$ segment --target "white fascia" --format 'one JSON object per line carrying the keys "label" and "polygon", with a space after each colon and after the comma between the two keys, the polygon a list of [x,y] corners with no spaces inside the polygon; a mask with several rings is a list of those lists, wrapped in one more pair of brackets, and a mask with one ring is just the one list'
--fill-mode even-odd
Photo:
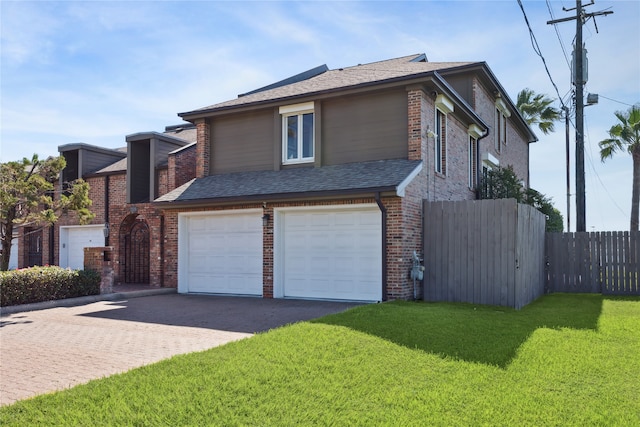
{"label": "white fascia", "polygon": [[399,184],[396,188],[396,192],[397,196],[402,197],[404,197],[406,188],[421,171],[423,167],[423,163],[422,162]]}
{"label": "white fascia", "polygon": [[502,114],[506,117],[510,117],[511,113],[508,108],[506,104],[502,98],[497,98],[495,102],[495,105],[497,109],[501,111]]}
{"label": "white fascia", "polygon": [[452,101],[445,95],[443,94],[439,94],[436,99],[435,103],[436,107],[437,108],[445,114],[453,113],[454,109],[454,105]]}

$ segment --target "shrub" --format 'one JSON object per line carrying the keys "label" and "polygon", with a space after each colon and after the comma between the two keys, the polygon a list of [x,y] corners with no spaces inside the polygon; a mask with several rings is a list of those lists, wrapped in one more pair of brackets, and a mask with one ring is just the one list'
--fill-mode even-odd
{"label": "shrub", "polygon": [[68,298],[90,295],[96,295],[100,293],[100,274],[91,270],[73,270],[52,266],[34,267],[12,271],[0,272],[0,306],[6,306],[31,303]]}

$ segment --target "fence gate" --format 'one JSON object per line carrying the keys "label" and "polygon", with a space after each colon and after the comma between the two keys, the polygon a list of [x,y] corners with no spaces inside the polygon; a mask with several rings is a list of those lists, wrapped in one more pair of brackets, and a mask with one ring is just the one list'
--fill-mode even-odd
{"label": "fence gate", "polygon": [[138,219],[136,214],[127,216],[120,227],[120,255],[121,281],[128,283],[148,284],[150,277],[150,232],[148,224],[143,219]]}
{"label": "fence gate", "polygon": [[425,265],[424,300],[459,302],[508,306],[518,309],[533,301],[543,294],[545,285],[544,264],[545,216],[531,206],[517,204],[515,199],[424,202],[424,259]]}
{"label": "fence gate", "polygon": [[35,229],[30,227],[25,229],[25,240],[27,251],[27,261],[26,263],[28,267],[37,266],[42,266],[42,242],[43,244],[42,235],[43,237],[42,229]]}
{"label": "fence gate", "polygon": [[547,233],[546,240],[547,272],[547,292],[579,292],[624,295],[640,295],[640,232],[580,232],[576,233]]}

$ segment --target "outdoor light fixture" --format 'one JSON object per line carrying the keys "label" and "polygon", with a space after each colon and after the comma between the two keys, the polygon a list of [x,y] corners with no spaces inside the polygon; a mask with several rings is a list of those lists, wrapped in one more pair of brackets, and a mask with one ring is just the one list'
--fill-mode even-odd
{"label": "outdoor light fixture", "polygon": [[105,223],[104,225],[103,232],[105,238],[109,237],[110,231],[110,227],[109,223]]}
{"label": "outdoor light fixture", "polygon": [[268,222],[270,218],[270,215],[265,213],[262,217],[263,225],[265,227],[269,226],[268,225]]}

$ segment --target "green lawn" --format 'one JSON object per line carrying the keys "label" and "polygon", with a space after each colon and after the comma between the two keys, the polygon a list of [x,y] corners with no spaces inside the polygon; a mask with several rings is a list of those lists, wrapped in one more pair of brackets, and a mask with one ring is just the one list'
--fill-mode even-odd
{"label": "green lawn", "polygon": [[186,355],[63,391],[0,408],[0,423],[4,426],[49,425],[158,425],[165,426],[204,425],[363,425],[522,426],[568,425],[640,426],[640,299],[558,294],[544,297],[521,310],[460,304],[398,302],[363,306],[344,313],[284,327],[208,351]]}

